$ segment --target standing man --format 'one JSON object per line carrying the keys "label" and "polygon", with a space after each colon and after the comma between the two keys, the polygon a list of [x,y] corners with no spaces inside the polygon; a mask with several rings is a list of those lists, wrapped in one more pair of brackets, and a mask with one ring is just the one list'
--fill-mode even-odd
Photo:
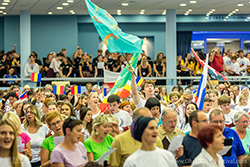
{"label": "standing man", "polygon": [[212,53],[210,55],[209,60],[211,64],[212,69],[213,68],[222,74],[224,74],[225,70],[225,67],[222,56],[221,57],[220,51],[218,47],[215,47],[212,51]]}
{"label": "standing man", "polygon": [[238,135],[237,132],[230,128],[226,127],[225,126],[225,118],[224,114],[221,110],[217,109],[215,109],[210,113],[209,118],[210,123],[213,124],[218,125],[222,131],[226,139],[232,139],[232,147],[231,156],[227,156],[223,157],[225,167],[237,167],[238,165],[241,167],[245,152],[244,148]]}
{"label": "standing man", "polygon": [[250,67],[250,63],[248,59],[245,57],[244,58],[244,54],[243,50],[239,49],[241,50],[238,51],[239,57],[237,60],[238,64],[239,62],[240,69],[240,73],[242,76],[246,76],[247,75],[247,71]]}
{"label": "standing man", "polygon": [[225,75],[227,75],[228,76],[230,72],[228,70],[230,67],[232,63],[230,59],[233,53],[232,49],[228,49],[227,52],[227,56],[223,57],[223,61],[225,66],[225,72],[226,70]]}

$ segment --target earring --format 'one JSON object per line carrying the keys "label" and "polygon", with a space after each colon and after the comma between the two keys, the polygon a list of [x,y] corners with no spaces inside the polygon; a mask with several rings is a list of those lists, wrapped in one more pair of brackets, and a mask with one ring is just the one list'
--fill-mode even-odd
{"label": "earring", "polygon": [[98,132],[95,132],[96,137],[98,134]]}

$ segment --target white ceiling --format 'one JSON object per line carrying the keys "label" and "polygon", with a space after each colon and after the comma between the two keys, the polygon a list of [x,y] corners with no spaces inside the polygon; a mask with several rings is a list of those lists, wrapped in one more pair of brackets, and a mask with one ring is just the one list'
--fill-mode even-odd
{"label": "white ceiling", "polygon": [[[122,14],[128,15],[129,14],[139,14],[141,10],[145,10],[145,15],[160,15],[166,9],[176,9],[177,14],[184,14],[188,9],[192,9],[190,15],[195,14],[204,14],[204,15],[212,9],[217,10],[212,14],[227,14],[236,9],[241,10],[236,14],[249,14],[250,0],[196,0],[198,3],[193,4],[186,0],[92,0],[93,3],[115,15],[120,8]],[[31,14],[36,15],[44,15],[51,11],[56,15],[64,15],[70,14],[69,10],[74,10],[76,15],[84,15],[88,14],[86,9],[85,0],[75,0],[67,6],[64,6],[64,10],[57,10],[56,7],[60,6],[68,0],[10,0],[6,9],[1,11],[7,12],[8,15],[16,15],[20,14],[20,10],[31,10]],[[124,2],[130,4],[125,7],[120,4],[124,3]],[[236,5],[240,3],[245,5],[243,7],[239,7]],[[184,7],[180,6],[181,2],[188,5]],[[5,0],[0,0],[0,7],[3,6],[2,3]]]}

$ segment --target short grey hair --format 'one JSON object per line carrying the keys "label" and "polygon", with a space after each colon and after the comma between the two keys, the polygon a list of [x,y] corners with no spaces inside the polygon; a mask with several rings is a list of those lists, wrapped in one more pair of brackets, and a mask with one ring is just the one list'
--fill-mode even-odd
{"label": "short grey hair", "polygon": [[249,118],[248,114],[244,111],[237,111],[239,112],[235,113],[234,118],[235,121],[239,121],[240,120],[242,116],[246,116],[249,120]]}
{"label": "short grey hair", "polygon": [[167,113],[171,112],[175,112],[176,113],[174,109],[169,107],[168,107],[164,109],[162,113],[161,118],[164,119]]}
{"label": "short grey hair", "polygon": [[92,90],[95,89],[100,89],[100,86],[96,84],[93,86],[92,85]]}
{"label": "short grey hair", "polygon": [[185,90],[183,94],[184,95],[186,95],[189,94],[187,95],[191,94],[192,95],[193,94],[191,90]]}

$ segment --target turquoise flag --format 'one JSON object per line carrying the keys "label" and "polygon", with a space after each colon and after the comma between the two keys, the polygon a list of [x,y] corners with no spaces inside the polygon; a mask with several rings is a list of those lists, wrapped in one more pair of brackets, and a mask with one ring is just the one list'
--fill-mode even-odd
{"label": "turquoise flag", "polygon": [[124,33],[118,26],[118,24],[114,18],[105,10],[100,8],[94,4],[89,0],[85,0],[87,8],[91,18],[92,19],[95,26],[99,35],[108,48],[109,52],[113,53],[113,52],[134,53],[142,53],[142,49],[141,48],[143,41],[139,38],[136,36]]}

